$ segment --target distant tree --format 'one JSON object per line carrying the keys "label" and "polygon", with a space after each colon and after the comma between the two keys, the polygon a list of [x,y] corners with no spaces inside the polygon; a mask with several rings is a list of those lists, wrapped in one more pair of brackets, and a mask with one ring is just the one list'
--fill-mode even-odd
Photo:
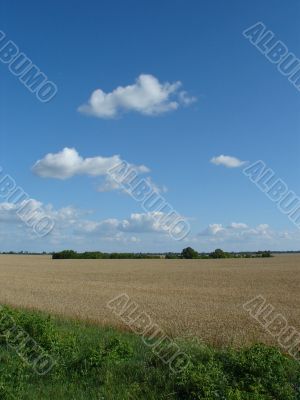
{"label": "distant tree", "polygon": [[194,248],[188,247],[184,249],[183,249],[181,253],[181,257],[185,259],[193,259],[198,258],[198,252],[193,249]]}
{"label": "distant tree", "polygon": [[226,254],[222,249],[216,249],[214,252],[210,253],[210,257],[213,258],[217,259],[222,258],[227,258],[229,256],[227,252]]}
{"label": "distant tree", "polygon": [[177,253],[168,252],[167,254],[166,252],[165,258],[168,259],[178,259],[179,257]]}
{"label": "distant tree", "polygon": [[272,256],[270,251],[263,251],[261,255],[261,257],[271,257]]}
{"label": "distant tree", "polygon": [[198,254],[198,258],[203,259],[208,259],[209,258],[209,254],[203,252]]}
{"label": "distant tree", "polygon": [[160,255],[148,253],[104,253],[97,251],[78,253],[72,250],[62,250],[64,251],[53,253],[52,256],[53,259],[160,259],[161,257]]}
{"label": "distant tree", "polygon": [[55,259],[71,259],[78,258],[78,253],[72,250],[65,250],[58,253],[53,253],[52,258]]}

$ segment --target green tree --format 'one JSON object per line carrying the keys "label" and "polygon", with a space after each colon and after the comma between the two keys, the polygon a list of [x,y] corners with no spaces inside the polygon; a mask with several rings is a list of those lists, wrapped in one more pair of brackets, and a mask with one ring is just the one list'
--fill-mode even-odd
{"label": "green tree", "polygon": [[226,253],[221,249],[216,249],[214,252],[210,253],[210,257],[215,258],[225,258],[229,255]]}
{"label": "green tree", "polygon": [[181,253],[181,257],[185,259],[193,259],[198,258],[198,252],[193,249],[194,248],[188,247],[184,249],[183,249]]}
{"label": "green tree", "polygon": [[78,258],[78,253],[72,250],[65,250],[57,253],[53,253],[52,258],[55,259],[71,259]]}
{"label": "green tree", "polygon": [[271,257],[272,256],[270,251],[263,251],[261,255],[261,257],[265,258],[266,257]]}

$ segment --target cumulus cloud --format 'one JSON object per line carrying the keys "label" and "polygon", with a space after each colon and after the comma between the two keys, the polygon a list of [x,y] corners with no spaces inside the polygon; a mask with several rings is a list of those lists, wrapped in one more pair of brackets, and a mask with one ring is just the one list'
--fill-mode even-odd
{"label": "cumulus cloud", "polygon": [[254,226],[250,226],[242,222],[233,222],[227,225],[224,225],[220,223],[214,223],[209,225],[199,233],[193,236],[191,243],[197,250],[204,251],[211,251],[217,248],[221,248],[226,251],[245,251],[272,250],[276,251],[293,249],[297,250],[299,248],[300,232],[299,230],[276,230],[267,224],[263,223]]}
{"label": "cumulus cloud", "polygon": [[163,223],[166,216],[163,212],[150,212],[146,213],[132,213],[129,218],[123,219],[118,219],[112,218],[99,221],[81,221],[78,226],[77,230],[83,233],[94,234],[101,234],[109,232],[138,233],[165,233],[164,225]]}
{"label": "cumulus cloud", "polygon": [[271,229],[268,224],[260,224],[255,227],[250,227],[244,223],[239,223],[233,222],[227,226],[223,226],[222,224],[211,224],[201,232],[200,231],[199,236],[207,237],[208,241],[210,239],[215,242],[219,241],[220,242],[232,240],[241,240],[246,242],[250,240],[259,238],[264,239],[271,239],[276,237],[277,233],[272,230]]}
{"label": "cumulus cloud", "polygon": [[246,161],[242,161],[236,157],[223,155],[221,155],[211,158],[210,162],[216,165],[222,165],[228,168],[238,168],[242,166],[246,163]]}
{"label": "cumulus cloud", "polygon": [[228,229],[247,229],[248,227],[248,225],[244,223],[240,223],[232,222],[228,227]]}
{"label": "cumulus cloud", "polygon": [[[100,192],[106,192],[115,190],[119,190],[128,195],[128,191],[126,190],[125,189],[121,183],[119,183],[110,176],[105,176],[105,180],[102,184],[97,187],[97,191]],[[164,186],[160,186],[155,183],[150,176],[147,176],[144,180],[154,192],[159,193],[166,193],[167,191],[167,187],[163,185]],[[124,179],[123,183],[126,184],[126,179]]]}
{"label": "cumulus cloud", "polygon": [[219,233],[224,231],[222,224],[209,224],[209,226],[204,230],[200,233],[200,235],[207,236],[215,235]]}
{"label": "cumulus cloud", "polygon": [[[180,251],[186,243],[175,243],[168,235],[164,228],[163,222],[166,215],[162,212],[140,213],[133,213],[126,218],[116,218],[96,219],[91,210],[82,210],[69,206],[57,209],[51,205],[45,205],[34,199],[27,200],[32,207],[38,207],[41,213],[54,220],[54,229],[46,236],[40,239],[34,234],[31,228],[21,221],[17,214],[20,205],[9,202],[0,202],[0,218],[1,226],[0,237],[2,250],[7,250],[55,251],[66,248],[73,248],[79,250],[126,251]],[[228,225],[224,225],[216,223],[210,225],[199,234],[190,236],[188,243],[203,251],[210,251],[219,246],[225,250],[251,250],[268,249],[277,250],[299,248],[300,231],[274,231],[268,224],[260,224],[252,228],[243,222],[234,222]]]}
{"label": "cumulus cloud", "polygon": [[[57,153],[49,153],[39,160],[33,165],[32,170],[35,174],[41,177],[46,178],[67,179],[77,175],[102,176],[106,176],[109,169],[123,162],[119,155],[115,155],[110,157],[104,157],[100,156],[88,158],[84,158],[80,156],[76,149],[67,147]],[[144,173],[149,172],[149,168],[143,165],[137,166],[131,166],[139,173]]]}
{"label": "cumulus cloud", "polygon": [[[117,190],[125,194],[128,194],[123,185],[127,183],[125,175],[122,183],[118,183],[109,173],[109,169],[124,163],[128,169],[128,180],[131,180],[129,171],[136,173],[136,175],[146,174],[150,172],[150,169],[144,165],[139,165],[129,164],[121,159],[119,155],[115,155],[110,157],[104,157],[100,156],[88,158],[84,158],[80,156],[76,149],[67,147],[57,153],[49,153],[35,163],[32,168],[33,173],[42,178],[52,178],[64,180],[77,175],[84,175],[103,178],[101,183],[97,184],[97,192],[107,192]],[[146,176],[144,179],[152,190],[158,193],[165,193],[168,189],[164,186],[157,185],[150,176]]]}
{"label": "cumulus cloud", "polygon": [[[20,218],[17,213],[20,208],[20,203],[4,202],[0,204],[0,220],[2,228],[0,235],[3,249],[31,249],[36,248],[40,251],[49,248],[55,249],[82,246],[86,249],[92,246],[101,249],[102,245],[106,250],[105,243],[134,244],[139,243],[143,238],[160,235],[161,238],[167,237],[166,231],[163,224],[166,214],[161,212],[143,213],[133,213],[127,218],[122,219],[114,218],[110,218],[99,220],[93,218],[92,211],[79,210],[71,206],[55,209],[51,204],[45,205],[33,199],[25,200],[29,203],[32,209],[37,208],[41,214],[45,215],[54,222],[54,227],[48,235],[43,238],[37,237],[30,226],[25,224]],[[115,247],[116,252],[121,248]]]}
{"label": "cumulus cloud", "polygon": [[161,84],[158,79],[152,75],[146,74],[141,74],[136,80],[134,84],[123,87],[121,85],[109,93],[105,93],[102,89],[98,89],[93,92],[87,104],[80,106],[77,110],[83,113],[101,118],[113,118],[123,112],[134,111],[146,115],[156,115],[175,110],[181,105],[189,105],[197,99],[188,95],[186,91],[180,90],[182,85],[180,81],[172,83],[166,82]]}
{"label": "cumulus cloud", "polygon": [[165,232],[162,221],[166,216],[166,214],[156,211],[158,212],[138,213],[132,213],[129,219],[122,222],[122,230],[126,232]]}
{"label": "cumulus cloud", "polygon": [[156,233],[154,232],[166,233],[164,222],[168,221],[167,214],[160,211],[156,211],[143,213],[132,213],[129,217],[124,219],[110,218],[101,220],[87,219],[87,216],[94,213],[90,210],[82,210],[69,206],[58,209],[56,209],[50,204],[46,205],[34,199],[28,199],[20,203],[6,202],[0,203],[0,222],[5,223],[14,223],[21,224],[22,222],[17,213],[21,207],[27,204],[27,214],[38,209],[40,214],[45,215],[55,222],[53,232],[60,232],[66,229],[74,229],[74,232],[86,235],[92,234],[95,235],[109,235],[113,233]]}
{"label": "cumulus cloud", "polygon": [[122,187],[122,185],[113,179],[109,176],[107,176],[102,184],[98,185],[97,190],[97,191],[102,193],[117,190],[123,190]]}
{"label": "cumulus cloud", "polygon": [[56,210],[51,204],[45,205],[41,202],[32,198],[28,199],[14,202],[4,202],[0,203],[0,221],[3,222],[21,222],[21,215],[31,215],[36,209],[40,215],[47,216],[55,221],[59,221],[60,223],[66,221],[70,224],[75,223],[79,220],[78,219],[91,213],[91,211],[82,211],[75,208],[71,206],[61,208]]}

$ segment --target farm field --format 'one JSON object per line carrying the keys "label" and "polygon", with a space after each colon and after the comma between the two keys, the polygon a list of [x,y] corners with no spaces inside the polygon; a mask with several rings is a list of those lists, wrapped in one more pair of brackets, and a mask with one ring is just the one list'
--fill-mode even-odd
{"label": "farm field", "polygon": [[198,337],[207,343],[218,346],[229,345],[238,346],[260,342],[268,344],[276,344],[272,337],[264,331],[256,321],[251,318],[241,305],[260,294],[275,307],[276,312],[283,314],[290,324],[300,331],[300,255],[278,255],[269,259],[184,260],[53,260],[48,256],[30,256],[0,255],[0,303],[25,308],[36,309],[63,316],[95,322],[101,325],[127,328],[106,306],[107,302],[124,292],[139,305],[139,309],[149,314],[153,321],[173,337]]}

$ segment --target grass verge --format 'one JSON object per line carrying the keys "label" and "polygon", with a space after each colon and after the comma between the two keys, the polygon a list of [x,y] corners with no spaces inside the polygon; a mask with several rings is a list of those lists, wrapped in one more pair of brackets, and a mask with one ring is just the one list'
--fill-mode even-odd
{"label": "grass verge", "polygon": [[[139,336],[111,329],[88,325],[84,323],[49,317],[41,313],[20,310],[4,307],[0,312],[0,399],[7,400],[15,399],[30,400],[66,399],[73,400],[132,400],[143,399],[156,400],[160,399],[173,400],[181,399],[190,400],[300,400],[300,368],[298,362],[281,353],[278,349],[259,344],[244,349],[215,349],[193,341],[179,341],[180,348],[191,358],[188,367],[181,371],[174,373],[144,344]],[[48,354],[55,360],[55,365],[48,374],[41,376],[16,353],[20,332],[26,333]],[[26,354],[26,346],[30,347],[30,342],[23,341],[22,354]],[[15,326],[9,325],[8,321],[13,321]]]}

